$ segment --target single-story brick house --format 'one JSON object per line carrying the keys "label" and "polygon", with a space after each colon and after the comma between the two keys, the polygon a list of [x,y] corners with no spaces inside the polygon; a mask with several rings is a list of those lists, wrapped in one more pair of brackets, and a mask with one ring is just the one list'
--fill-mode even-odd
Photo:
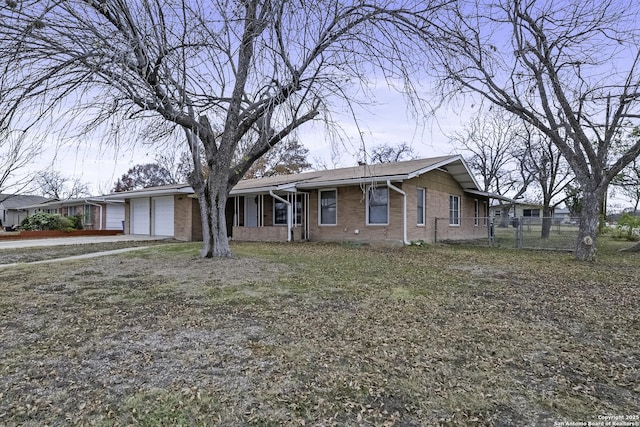
{"label": "single-story brick house", "polygon": [[[420,240],[431,243],[436,240],[481,238],[488,237],[488,210],[490,194],[481,191],[461,156],[455,155],[384,164],[366,165],[241,181],[232,189],[227,207],[228,235],[235,240],[248,241],[346,241],[407,243]],[[198,203],[193,190],[187,184],[156,187],[114,194],[108,197],[124,198],[125,204],[125,233],[168,236],[187,241],[202,240],[202,233]]]}
{"label": "single-story brick house", "polygon": [[49,199],[45,197],[33,195],[0,194],[0,225],[4,227],[16,226],[20,225],[21,221],[30,213],[24,208],[27,206],[48,201]]}
{"label": "single-story brick house", "polygon": [[31,215],[39,212],[54,213],[66,216],[74,216],[78,215],[81,217],[83,228],[87,230],[122,230],[125,217],[124,199],[111,197],[107,200],[101,197],[94,197],[49,201],[25,207]]}

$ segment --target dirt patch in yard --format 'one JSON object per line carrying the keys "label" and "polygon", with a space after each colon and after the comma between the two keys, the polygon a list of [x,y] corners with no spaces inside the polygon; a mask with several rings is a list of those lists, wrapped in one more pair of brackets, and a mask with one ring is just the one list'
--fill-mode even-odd
{"label": "dirt patch in yard", "polygon": [[177,244],[95,259],[0,270],[0,424],[13,425],[405,425],[553,425],[557,421],[596,422],[599,415],[640,414],[640,365],[638,316],[640,261],[635,254],[582,265],[556,254],[497,251],[485,248],[445,247],[376,249],[320,245],[234,244],[235,259],[200,260],[198,244]]}

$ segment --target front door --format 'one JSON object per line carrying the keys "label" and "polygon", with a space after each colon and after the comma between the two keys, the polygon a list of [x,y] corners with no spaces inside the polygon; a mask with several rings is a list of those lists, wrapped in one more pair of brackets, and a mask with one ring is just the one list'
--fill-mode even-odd
{"label": "front door", "polygon": [[245,216],[245,227],[258,227],[258,196],[244,196]]}

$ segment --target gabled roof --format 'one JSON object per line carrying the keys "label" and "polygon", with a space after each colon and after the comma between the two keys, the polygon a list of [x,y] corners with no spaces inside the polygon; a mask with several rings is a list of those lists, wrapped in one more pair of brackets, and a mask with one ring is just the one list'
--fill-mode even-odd
{"label": "gabled roof", "polygon": [[[267,193],[271,191],[295,191],[300,190],[371,183],[399,182],[419,176],[430,171],[440,169],[450,174],[460,185],[466,191],[474,191],[480,194],[488,194],[480,192],[478,184],[460,155],[453,155],[382,164],[364,165],[328,170],[306,172],[298,174],[274,176],[270,177],[246,180],[242,180],[236,184],[229,194],[233,195]],[[181,193],[194,194],[193,188],[186,184],[178,184],[154,187],[126,192],[114,193],[103,197],[108,200],[115,198],[129,198],[177,194]]]}
{"label": "gabled roof", "polygon": [[45,197],[34,195],[26,195],[4,194],[0,194],[0,204],[2,204],[5,209],[21,209],[34,204],[46,202],[51,200]]}
{"label": "gabled roof", "polygon": [[72,199],[56,200],[49,200],[42,203],[35,204],[22,207],[25,209],[44,208],[56,208],[72,206],[76,206],[88,204],[101,203],[110,203],[108,204],[124,203],[124,200],[121,196],[119,199],[113,198],[109,198],[107,201],[103,195],[98,197],[76,198]]}
{"label": "gabled roof", "polygon": [[193,194],[194,192],[192,188],[187,184],[169,184],[171,185],[166,185],[151,187],[129,191],[112,193],[104,196],[100,196],[100,199],[107,201],[113,201],[117,199],[122,200],[126,198],[136,197],[155,196],[172,195],[181,193],[188,194]]}
{"label": "gabled roof", "polygon": [[463,189],[478,190],[478,185],[460,155],[420,159],[400,162],[369,165],[362,165],[331,170],[316,171],[290,175],[285,175],[240,181],[231,191],[231,195],[280,190],[285,190],[307,189],[375,182],[381,182],[392,181],[397,182],[416,177],[433,170],[441,169],[451,174],[460,184]]}

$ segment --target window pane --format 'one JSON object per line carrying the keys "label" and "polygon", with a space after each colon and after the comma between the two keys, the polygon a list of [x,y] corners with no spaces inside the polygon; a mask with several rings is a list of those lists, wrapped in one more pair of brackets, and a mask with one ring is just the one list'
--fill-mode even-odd
{"label": "window pane", "polygon": [[320,224],[325,225],[334,225],[337,223],[336,216],[336,190],[330,190],[326,191],[320,191]]}
{"label": "window pane", "polygon": [[385,187],[381,188],[369,188],[369,224],[384,224],[388,223],[388,189]]}
{"label": "window pane", "polygon": [[460,197],[451,195],[450,198],[450,225],[459,225],[459,198]]}
{"label": "window pane", "polygon": [[417,224],[422,225],[424,225],[425,221],[424,202],[425,196],[424,198],[424,193],[425,189],[420,188],[418,189],[417,190]]}
{"label": "window pane", "polygon": [[274,224],[281,225],[286,225],[287,223],[287,206],[288,205],[283,202],[275,200]]}
{"label": "window pane", "polygon": [[479,223],[479,202],[478,200],[474,200],[474,225],[478,225]]}

